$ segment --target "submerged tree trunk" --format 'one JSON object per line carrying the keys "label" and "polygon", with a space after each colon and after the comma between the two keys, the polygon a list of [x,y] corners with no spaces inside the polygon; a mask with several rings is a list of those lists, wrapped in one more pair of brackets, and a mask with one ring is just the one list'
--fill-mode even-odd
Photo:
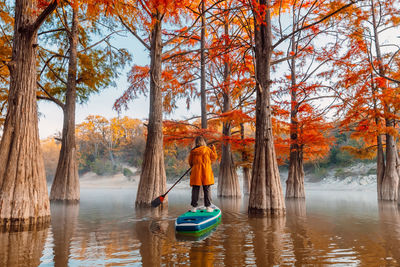
{"label": "submerged tree trunk", "polygon": [[[232,153],[230,143],[224,142],[222,146],[222,153],[220,166],[220,170],[218,180],[218,197],[241,197],[241,192],[235,165]],[[230,125],[228,126],[224,123],[224,137],[230,136]],[[229,131],[229,135],[225,135],[225,134]]]}
{"label": "submerged tree trunk", "polygon": [[[295,57],[292,57],[290,64],[291,74],[291,101],[290,144],[289,168],[286,190],[286,198],[305,198],[304,183],[303,155],[301,145],[299,142],[298,137],[299,127],[297,115],[298,111],[297,89],[296,74],[296,62]],[[297,44],[295,40],[295,35],[293,35],[291,39],[291,51],[293,55],[296,53],[297,48]],[[293,17],[293,25],[296,25],[295,19]],[[295,31],[295,28],[292,29]]]}
{"label": "submerged tree trunk", "polygon": [[298,148],[291,148],[290,156],[289,169],[288,178],[286,182],[287,185],[286,190],[286,198],[305,198],[304,181],[303,157],[301,150]]}
{"label": "submerged tree trunk", "polygon": [[396,164],[397,160],[397,154],[396,143],[394,138],[391,134],[386,134],[386,161],[384,174],[382,182],[381,191],[381,200],[389,200],[394,201],[398,199],[399,175]]}
{"label": "submerged tree trunk", "polygon": [[[233,158],[231,147],[229,139],[231,136],[231,121],[223,122],[223,133],[222,154],[221,159],[219,176],[218,183],[218,197],[241,197],[241,192],[235,165]],[[223,113],[231,111],[231,101],[229,80],[230,78],[230,63],[228,57],[226,57],[224,65],[224,85],[222,89],[223,91]],[[229,32],[229,28],[228,22],[225,22],[225,35],[228,36]]]}
{"label": "submerged tree trunk", "polygon": [[147,139],[139,185],[137,193],[136,206],[150,206],[152,200],[166,191],[166,175],[164,166],[163,143],[162,120],[162,110],[161,73],[162,66],[161,63],[162,45],[161,34],[161,15],[157,13],[157,19],[153,27],[151,34],[151,48],[150,55],[151,59],[150,68],[150,106]]}
{"label": "submerged tree trunk", "polygon": [[56,7],[57,3],[53,2],[36,18],[34,11],[36,7],[36,1],[21,0],[15,2],[15,19],[12,56],[12,61],[8,63],[10,71],[10,87],[8,99],[8,107],[2,139],[0,145],[0,227],[9,228],[25,229],[25,225],[48,223],[50,216],[49,201],[46,182],[45,172],[39,138],[36,95],[36,62],[37,30],[45,19]]}
{"label": "submerged tree trunk", "polygon": [[76,155],[75,132],[75,118],[76,96],[77,57],[77,50],[78,34],[77,30],[78,24],[78,11],[74,9],[72,23],[71,32],[69,38],[70,46],[69,63],[66,98],[66,103],[63,107],[64,119],[63,123],[62,142],[60,154],[55,176],[52,186],[50,196],[50,200],[61,201],[79,201],[80,197],[80,189]]}
{"label": "submerged tree trunk", "polygon": [[252,171],[252,177],[248,209],[250,213],[255,213],[281,215],[285,214],[285,206],[275,150],[272,129],[272,124],[270,100],[270,87],[271,83],[270,76],[271,59],[272,51],[272,39],[270,9],[270,0],[263,0],[258,3],[267,6],[265,15],[262,19],[264,23],[259,23],[257,16],[259,16],[256,10],[252,10],[255,17],[255,28],[254,26],[255,42],[256,72],[256,88],[257,92],[256,99],[256,118],[255,153]]}

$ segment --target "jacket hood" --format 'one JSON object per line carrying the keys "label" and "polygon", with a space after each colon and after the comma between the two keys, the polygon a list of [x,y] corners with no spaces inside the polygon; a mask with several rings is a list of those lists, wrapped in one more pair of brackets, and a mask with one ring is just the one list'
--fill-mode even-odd
{"label": "jacket hood", "polygon": [[198,155],[205,154],[209,148],[205,146],[199,146],[201,147],[194,148],[192,151],[192,152],[194,155]]}

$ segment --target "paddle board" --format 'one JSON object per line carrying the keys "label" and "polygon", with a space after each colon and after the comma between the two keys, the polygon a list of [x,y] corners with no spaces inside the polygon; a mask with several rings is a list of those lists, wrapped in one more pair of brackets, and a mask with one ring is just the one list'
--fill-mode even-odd
{"label": "paddle board", "polygon": [[175,222],[175,228],[177,232],[183,234],[187,234],[199,236],[212,229],[221,222],[221,210],[217,207],[213,206],[213,212],[207,212],[205,208],[199,208],[194,212],[188,211],[178,217]]}

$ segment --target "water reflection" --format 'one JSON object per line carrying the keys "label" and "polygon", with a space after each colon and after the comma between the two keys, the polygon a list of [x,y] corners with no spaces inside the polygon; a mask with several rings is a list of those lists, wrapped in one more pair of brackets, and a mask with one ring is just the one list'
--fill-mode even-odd
{"label": "water reflection", "polygon": [[308,262],[309,255],[312,248],[312,244],[310,239],[308,236],[307,222],[306,213],[306,204],[305,199],[286,199],[286,213],[287,217],[286,226],[290,236],[291,241],[291,245],[294,259],[291,260],[294,266],[302,266]]}
{"label": "water reflection", "polygon": [[247,218],[240,213],[242,205],[248,202],[242,202],[242,200],[237,198],[219,198],[219,206],[223,213],[221,226],[218,229],[221,235],[222,244],[224,251],[223,264],[226,266],[244,266],[246,262],[246,254],[248,247],[243,245],[246,241],[246,237],[250,231],[250,227],[247,222]]}
{"label": "water reflection", "polygon": [[139,221],[135,226],[134,230],[138,239],[140,243],[140,247],[139,249],[141,257],[141,263],[145,266],[160,266],[162,262],[162,256],[169,254],[167,242],[168,238],[168,233],[169,223],[166,219],[168,216],[168,209],[164,207],[160,207],[155,209],[141,208],[136,208],[136,216],[139,218],[149,218],[149,221]]}
{"label": "water reflection", "polygon": [[286,201],[287,212],[285,217],[270,218],[266,217],[250,217],[247,213],[247,198],[239,199],[215,199],[215,204],[222,209],[222,223],[213,231],[203,238],[197,239],[181,239],[176,235],[174,224],[176,217],[187,211],[190,201],[190,194],[189,190],[174,191],[170,198],[168,207],[157,209],[134,209],[134,190],[83,190],[80,205],[51,205],[52,217],[51,232],[46,229],[19,233],[0,233],[0,266],[36,266],[40,264],[44,266],[131,266],[250,266],[323,266],[328,265],[351,266],[400,266],[400,212],[396,203],[377,203],[375,195],[368,192],[339,192],[331,193],[310,191],[306,201]]}
{"label": "water reflection", "polygon": [[379,207],[379,213],[381,229],[383,233],[384,241],[383,247],[384,247],[386,254],[386,261],[391,265],[400,265],[400,246],[399,248],[400,240],[400,213],[399,208],[396,202],[382,201],[378,203]]}
{"label": "water reflection", "polygon": [[57,203],[51,203],[51,211],[52,217],[51,224],[54,242],[54,262],[56,267],[68,266],[70,251],[72,237],[74,236],[78,221],[79,209],[79,204]]}
{"label": "water reflection", "polygon": [[38,266],[40,263],[40,261],[48,233],[48,226],[43,229],[38,229],[30,231],[18,232],[0,232],[0,266],[6,266],[15,267],[19,266],[23,267]]}
{"label": "water reflection", "polygon": [[286,237],[285,231],[286,216],[268,217],[254,217],[250,217],[249,220],[250,227],[253,233],[253,242],[254,246],[255,262],[257,266],[266,266],[279,265],[283,263],[282,254],[284,246],[284,240]]}

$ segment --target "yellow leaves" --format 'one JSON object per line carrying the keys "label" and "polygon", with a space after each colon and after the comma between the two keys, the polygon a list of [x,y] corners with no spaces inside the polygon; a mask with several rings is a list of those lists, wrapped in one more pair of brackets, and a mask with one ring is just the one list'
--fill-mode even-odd
{"label": "yellow leaves", "polygon": [[373,159],[376,155],[376,147],[374,146],[357,148],[352,146],[343,146],[342,145],[341,150],[348,152],[351,155],[360,159]]}
{"label": "yellow leaves", "polygon": [[126,145],[132,142],[134,137],[139,136],[143,136],[145,131],[142,124],[144,124],[140,120],[127,117],[120,118],[116,117],[109,120],[103,116],[97,115],[89,115],[83,123],[76,125],[76,134],[77,140],[83,141],[92,144],[102,144],[106,147],[114,148],[117,145]]}
{"label": "yellow leaves", "polygon": [[46,171],[46,176],[50,178],[53,178],[55,174],[58,162],[59,155],[61,147],[61,144],[58,142],[53,138],[46,138],[48,139],[41,140],[41,147],[43,159]]}

